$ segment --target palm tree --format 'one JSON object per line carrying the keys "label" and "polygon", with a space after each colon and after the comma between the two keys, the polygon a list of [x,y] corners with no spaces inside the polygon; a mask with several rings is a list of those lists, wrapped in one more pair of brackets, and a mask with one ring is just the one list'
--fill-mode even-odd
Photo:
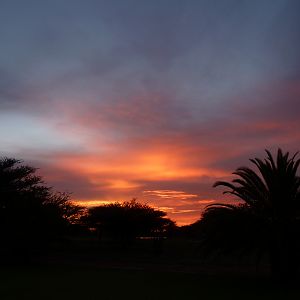
{"label": "palm tree", "polygon": [[207,243],[215,247],[223,239],[229,236],[226,242],[232,242],[232,247],[240,246],[257,249],[261,252],[266,250],[269,256],[272,275],[277,279],[288,278],[295,276],[296,269],[297,239],[300,233],[300,179],[297,173],[300,161],[300,159],[296,159],[297,153],[290,157],[289,152],[283,154],[282,150],[278,148],[277,157],[275,160],[270,152],[266,149],[267,157],[263,160],[256,158],[250,160],[258,169],[258,173],[247,167],[239,167],[233,174],[239,176],[230,182],[219,181],[214,184],[214,187],[221,186],[229,188],[223,192],[236,196],[239,203],[235,205],[225,204],[214,204],[207,207],[203,215],[202,221]]}

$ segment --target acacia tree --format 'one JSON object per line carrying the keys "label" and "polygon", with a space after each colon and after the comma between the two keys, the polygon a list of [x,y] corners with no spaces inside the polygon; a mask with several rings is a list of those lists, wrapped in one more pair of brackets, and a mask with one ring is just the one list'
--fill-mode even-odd
{"label": "acacia tree", "polygon": [[77,217],[81,210],[81,208],[71,203],[68,194],[52,192],[52,189],[45,184],[41,177],[36,175],[36,169],[30,166],[25,165],[19,160],[12,158],[2,158],[0,161],[0,231],[2,240],[9,241],[25,241],[40,240],[59,235],[64,233],[72,221]]}
{"label": "acacia tree", "polygon": [[175,223],[166,217],[166,213],[162,211],[155,209],[148,205],[139,203],[134,198],[132,201],[120,203],[117,202],[96,207],[90,208],[86,217],[85,220],[89,225],[91,227],[97,228],[99,232],[103,232],[116,238],[128,241],[139,236],[158,236],[167,234],[172,229],[175,227]]}
{"label": "acacia tree", "polygon": [[290,278],[295,275],[297,264],[297,251],[299,247],[300,221],[300,179],[297,173],[300,161],[296,157],[297,153],[290,157],[288,152],[284,154],[278,149],[276,160],[267,149],[267,157],[263,160],[256,158],[249,160],[258,168],[258,173],[247,167],[240,167],[233,174],[239,176],[230,182],[218,181],[213,185],[229,188],[223,192],[236,196],[239,203],[235,205],[219,203],[208,206],[203,215],[201,223],[202,227],[202,236],[206,244],[211,250],[222,249],[233,250],[240,248],[251,250],[256,249],[261,253],[265,250],[269,256],[272,274],[276,279]]}

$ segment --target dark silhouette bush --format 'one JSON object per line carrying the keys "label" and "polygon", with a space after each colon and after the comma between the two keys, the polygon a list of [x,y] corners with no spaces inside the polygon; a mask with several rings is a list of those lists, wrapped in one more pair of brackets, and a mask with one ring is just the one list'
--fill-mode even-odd
{"label": "dark silhouette bush", "polygon": [[175,227],[175,223],[166,217],[166,213],[162,211],[153,208],[146,204],[141,204],[132,199],[132,201],[121,203],[114,203],[96,207],[90,208],[86,217],[84,218],[86,223],[91,227],[97,228],[99,235],[105,234],[116,239],[127,241],[131,240],[137,237],[148,236],[157,237],[167,235],[169,231]]}
{"label": "dark silhouette bush", "polygon": [[0,233],[2,244],[10,247],[14,245],[19,247],[25,244],[28,246],[61,236],[67,232],[68,228],[79,216],[81,208],[71,203],[68,194],[53,192],[51,188],[45,185],[41,177],[36,175],[36,169],[32,167],[22,164],[22,161],[12,158],[2,158],[0,161]]}

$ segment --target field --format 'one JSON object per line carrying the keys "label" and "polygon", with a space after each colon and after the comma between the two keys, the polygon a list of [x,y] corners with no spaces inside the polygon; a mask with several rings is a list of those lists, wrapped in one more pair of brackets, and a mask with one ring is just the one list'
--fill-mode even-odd
{"label": "field", "polygon": [[149,245],[140,245],[125,252],[111,247],[93,247],[86,245],[81,241],[77,246],[54,252],[29,262],[2,263],[0,271],[0,300],[18,299],[42,300],[79,299],[89,300],[96,299],[137,299],[141,300],[180,299],[264,299],[300,299],[300,288],[279,286],[272,284],[264,272],[258,273],[240,261],[235,265],[229,262],[216,265],[211,262],[204,263],[195,251],[194,245],[180,242],[173,242],[165,246],[165,252],[158,256],[149,251]]}
{"label": "field", "polygon": [[181,272],[155,272],[140,270],[104,269],[93,267],[49,266],[23,267],[2,268],[0,278],[0,300],[7,300],[13,299],[50,300],[70,299],[74,300],[81,299],[89,300],[96,299],[143,299],[147,300],[174,299],[282,299],[300,299],[300,289],[292,288],[276,287],[267,281],[246,277],[201,275]]}

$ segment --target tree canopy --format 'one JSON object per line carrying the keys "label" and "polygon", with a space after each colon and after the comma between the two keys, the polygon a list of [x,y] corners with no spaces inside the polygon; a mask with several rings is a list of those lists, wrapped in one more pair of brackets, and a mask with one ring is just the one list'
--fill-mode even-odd
{"label": "tree canopy", "polygon": [[140,236],[157,236],[167,234],[168,231],[175,226],[175,223],[166,217],[166,213],[162,211],[153,208],[146,204],[139,203],[135,200],[121,203],[117,202],[96,207],[90,208],[87,215],[86,220],[90,226],[117,238],[128,239]]}
{"label": "tree canopy", "polygon": [[36,239],[40,240],[59,235],[64,233],[71,222],[77,218],[81,208],[71,203],[67,194],[56,192],[46,185],[40,176],[36,175],[36,169],[30,166],[22,164],[22,161],[12,158],[0,158],[0,230],[2,238],[12,240],[31,240]]}

